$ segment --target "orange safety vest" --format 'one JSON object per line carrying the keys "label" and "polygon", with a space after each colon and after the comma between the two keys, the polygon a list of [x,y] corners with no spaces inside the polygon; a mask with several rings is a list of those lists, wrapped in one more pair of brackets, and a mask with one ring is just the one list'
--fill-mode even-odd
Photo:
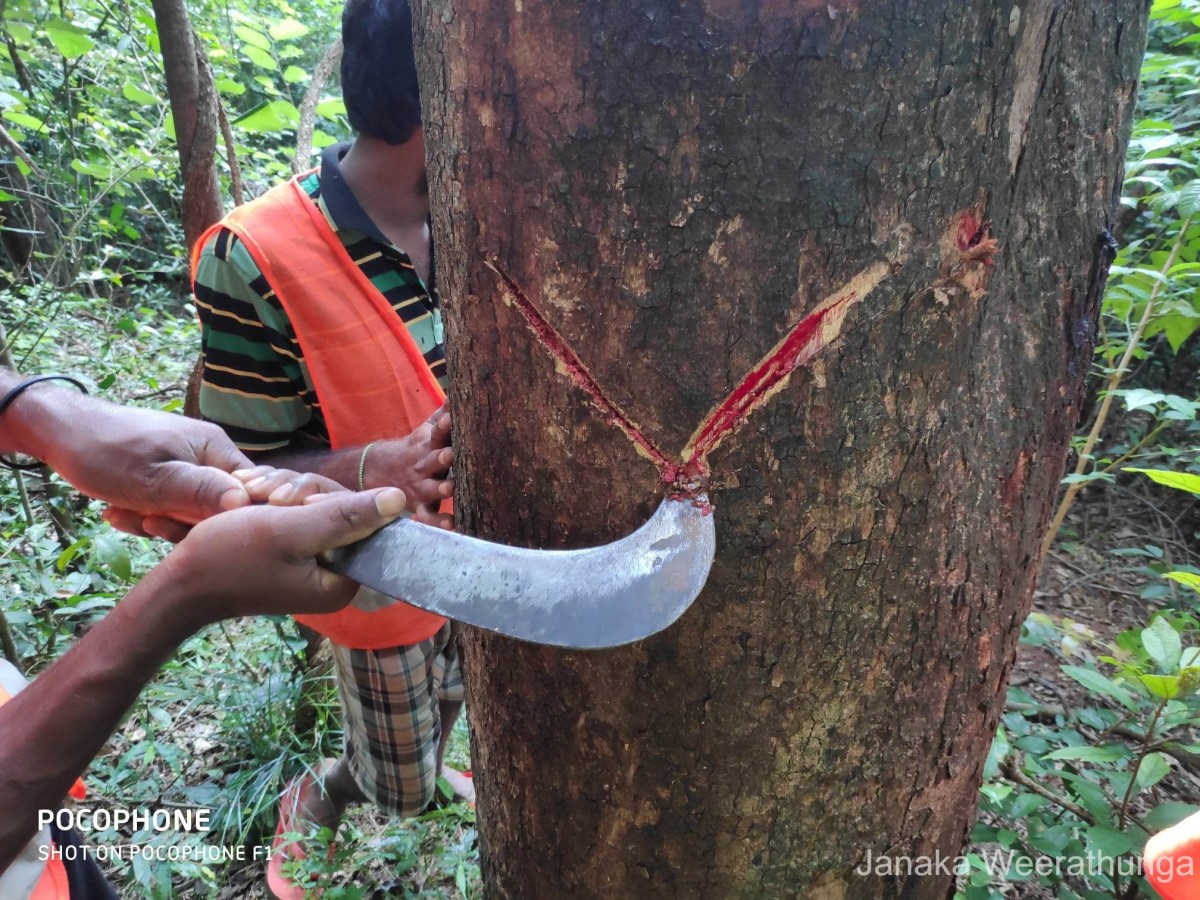
{"label": "orange safety vest", "polygon": [[[352,259],[318,207],[300,186],[302,174],[229,213],[224,220],[206,231],[194,247],[192,257],[193,283],[200,251],[216,230],[225,226],[241,240],[283,306],[296,333],[324,416],[333,449],[356,447],[377,440],[403,437],[419,427],[443,402],[445,396],[406,325]],[[370,614],[351,606],[332,614],[295,616],[297,620],[343,646],[358,649],[374,649],[415,644],[434,635],[447,620],[399,602]]]}
{"label": "orange safety vest", "polygon": [[[52,855],[46,861],[41,876],[28,896],[28,900],[69,900],[70,895],[68,878],[64,863],[61,858]],[[85,789],[81,779],[77,779],[69,793],[78,799],[84,799]],[[12,698],[9,692],[0,684],[0,706]]]}

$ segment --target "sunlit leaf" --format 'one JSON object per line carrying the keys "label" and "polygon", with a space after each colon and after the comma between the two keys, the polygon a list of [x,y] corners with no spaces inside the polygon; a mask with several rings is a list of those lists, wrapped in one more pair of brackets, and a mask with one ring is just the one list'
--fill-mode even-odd
{"label": "sunlit leaf", "polygon": [[1062,666],[1061,671],[1093,692],[1112,698],[1131,711],[1136,710],[1136,704],[1130,694],[1124,689],[1100,673],[1092,669],[1076,666]]}
{"label": "sunlit leaf", "polygon": [[1154,696],[1161,699],[1170,699],[1179,696],[1181,689],[1180,678],[1176,676],[1151,674],[1139,675],[1139,680],[1146,689]]}
{"label": "sunlit leaf", "polygon": [[1047,754],[1042,758],[1050,760],[1092,762],[1096,763],[1113,762],[1129,758],[1132,753],[1126,746],[1113,744],[1112,745],[1096,746],[1087,745],[1076,747],[1065,747]]}
{"label": "sunlit leaf", "polygon": [[1127,468],[1123,471],[1141,473],[1146,475],[1158,484],[1189,492],[1196,495],[1200,495],[1200,475],[1157,469],[1133,468]]}
{"label": "sunlit leaf", "polygon": [[243,25],[238,25],[233,28],[234,33],[252,47],[267,51],[271,50],[271,42],[269,38],[261,32],[253,28]]}
{"label": "sunlit leaf", "polygon": [[61,18],[57,17],[48,21],[44,27],[47,35],[63,57],[69,59],[76,58],[88,52],[94,45],[92,38],[81,28]]}
{"label": "sunlit leaf", "polygon": [[1200,178],[1190,182],[1180,190],[1177,205],[1180,214],[1188,219],[1200,213]]}
{"label": "sunlit leaf", "polygon": [[154,105],[160,102],[158,97],[131,82],[126,82],[122,88],[122,92],[126,99],[146,105]]}
{"label": "sunlit leaf", "polygon": [[294,128],[299,122],[299,112],[291,102],[284,100],[276,100],[259,106],[235,120],[233,124],[247,131],[259,133],[275,132]]}
{"label": "sunlit leaf", "polygon": [[278,63],[269,51],[253,45],[248,45],[243,47],[243,51],[246,55],[253,63],[261,68],[278,70]]}
{"label": "sunlit leaf", "polygon": [[1182,651],[1182,645],[1178,632],[1160,615],[1150,625],[1141,632],[1142,643],[1148,654],[1164,672],[1172,672],[1177,668]]}
{"label": "sunlit leaf", "polygon": [[330,98],[320,102],[315,109],[317,115],[328,118],[332,118],[346,114],[346,108],[344,102],[339,98]]}
{"label": "sunlit leaf", "polygon": [[310,30],[308,26],[294,19],[289,18],[272,23],[269,28],[270,36],[277,41],[295,40],[306,35]]}

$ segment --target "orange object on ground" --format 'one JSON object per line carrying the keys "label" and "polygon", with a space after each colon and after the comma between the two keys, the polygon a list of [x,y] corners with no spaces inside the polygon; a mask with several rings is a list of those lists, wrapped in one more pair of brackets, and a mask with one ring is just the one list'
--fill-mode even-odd
{"label": "orange object on ground", "polygon": [[[283,865],[290,860],[303,860],[306,855],[300,842],[286,843],[285,834],[298,833],[304,826],[303,820],[297,821],[299,808],[299,790],[306,776],[301,776],[288,783],[281,800],[276,831],[272,846],[272,853],[267,865],[266,881],[270,894],[277,900],[304,900],[309,897],[320,898],[320,890],[311,889],[306,890],[283,873]],[[330,850],[331,857],[335,849],[331,845]]]}
{"label": "orange object on ground", "polygon": [[[352,447],[383,439],[403,437],[422,425],[444,401],[444,394],[405,324],[348,254],[325,217],[300,186],[305,173],[236,209],[203,235],[192,250],[193,281],[201,248],[222,224],[238,236],[276,294],[296,331],[326,422],[333,448]],[[295,617],[341,646],[367,650],[415,644],[436,634],[446,619],[402,603],[369,614],[352,606],[332,614]]]}
{"label": "orange object on ground", "polygon": [[1151,885],[1166,900],[1200,900],[1200,813],[1196,813],[1176,825],[1153,836],[1148,842],[1143,853],[1143,872]]}
{"label": "orange object on ground", "polygon": [[[62,858],[52,855],[46,861],[42,873],[27,900],[69,900],[70,894],[68,877]],[[77,778],[70,791],[70,795],[82,799],[86,792],[82,780]],[[0,683],[0,706],[13,696]],[[51,842],[52,850],[55,845]]]}

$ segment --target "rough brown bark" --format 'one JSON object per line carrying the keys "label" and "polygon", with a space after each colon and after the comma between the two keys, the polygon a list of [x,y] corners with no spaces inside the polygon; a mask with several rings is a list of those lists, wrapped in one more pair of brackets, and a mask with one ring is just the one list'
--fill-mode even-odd
{"label": "rough brown bark", "polygon": [[965,839],[1004,690],[1093,345],[1095,317],[1111,251],[1108,235],[1149,11],[1145,0],[1002,2],[786,0],[547,4],[508,0],[421,0],[416,5],[440,277],[448,305],[461,519],[470,532],[513,543],[562,547],[611,540],[647,516],[661,491],[654,468],[596,414],[505,303],[489,260],[511,275],[580,354],[597,379],[657,445],[673,451],[787,329],[839,286],[876,263],[891,267],[883,283],[849,312],[844,333],[713,457],[719,552],[709,585],[693,609],[667,633],[616,652],[564,653],[474,632],[467,641],[468,702],[473,716],[484,873],[491,897],[947,897],[953,879],[853,875],[866,854],[956,854]]}
{"label": "rough brown bark", "polygon": [[190,248],[208,226],[222,217],[223,211],[216,169],[214,163],[217,143],[218,125],[215,86],[202,49],[194,36],[184,0],[153,0],[153,7],[159,38],[175,130],[183,184],[182,214],[186,246]]}

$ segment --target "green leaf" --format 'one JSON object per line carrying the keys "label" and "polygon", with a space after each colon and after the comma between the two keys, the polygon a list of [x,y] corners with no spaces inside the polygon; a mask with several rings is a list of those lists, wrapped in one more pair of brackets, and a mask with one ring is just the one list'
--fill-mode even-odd
{"label": "green leaf", "polygon": [[217,88],[220,93],[232,96],[239,96],[245,93],[246,87],[236,80],[226,77],[220,77],[215,83]]}
{"label": "green leaf", "polygon": [[1143,646],[1162,671],[1170,673],[1177,669],[1182,649],[1181,641],[1177,632],[1162,616],[1157,616],[1148,628],[1142,630],[1141,637]]}
{"label": "green leaf", "polygon": [[105,165],[77,159],[71,160],[71,168],[75,171],[90,177],[105,179],[109,178],[111,174],[111,168]]}
{"label": "green leaf", "polygon": [[1132,843],[1129,837],[1121,831],[1111,827],[1099,825],[1089,828],[1086,833],[1087,842],[1090,848],[1096,851],[1098,855],[1116,857],[1128,852],[1132,848]]}
{"label": "green leaf", "polygon": [[1176,801],[1170,801],[1160,804],[1143,817],[1142,822],[1151,831],[1156,832],[1175,825],[1192,815],[1200,811],[1200,806]]}
{"label": "green leaf", "polygon": [[339,142],[337,138],[321,129],[318,128],[313,131],[313,146],[319,150]]}
{"label": "green leaf", "polygon": [[81,538],[70,545],[58,555],[55,566],[59,573],[65,572],[66,568],[81,550],[85,549],[90,542],[88,538]]}
{"label": "green leaf", "polygon": [[1086,483],[1096,481],[1115,482],[1115,477],[1110,473],[1099,471],[1094,471],[1087,473],[1072,473],[1066,476],[1062,479],[1061,483],[1068,485],[1078,483]]}
{"label": "green leaf", "polygon": [[1111,680],[1095,670],[1078,666],[1063,666],[1061,671],[1091,691],[1112,698],[1131,711],[1135,711],[1138,707],[1130,694]]}
{"label": "green leaf", "polygon": [[1165,754],[1156,752],[1148,754],[1143,759],[1137,771],[1136,782],[1140,788],[1148,788],[1159,782],[1171,772],[1171,765],[1168,758]]}
{"label": "green leaf", "polygon": [[5,109],[2,113],[3,118],[17,125],[36,131],[43,130],[46,126],[44,121],[26,113],[11,109]]}
{"label": "green leaf", "polygon": [[1050,827],[1036,833],[1031,830],[1029,844],[1036,849],[1052,857],[1057,857],[1064,850],[1071,839],[1071,828],[1064,824]]}
{"label": "green leaf", "polygon": [[157,105],[159,101],[158,97],[131,82],[126,82],[122,88],[122,92],[125,98],[131,101],[145,105]]}
{"label": "green leaf", "polygon": [[259,106],[232,122],[244,130],[256,133],[268,133],[294,128],[299,122],[299,112],[291,102],[284,100],[276,100]]}
{"label": "green leaf", "polygon": [[1129,411],[1141,409],[1152,409],[1159,403],[1165,401],[1166,395],[1158,392],[1140,388],[1123,391],[1113,391],[1114,395],[1122,396]]}
{"label": "green leaf", "polygon": [[246,45],[243,49],[246,56],[256,65],[261,68],[278,70],[278,63],[269,51],[252,45]]}
{"label": "green leaf", "polygon": [[1180,215],[1186,218],[1191,218],[1200,213],[1200,178],[1191,181],[1180,190],[1177,204]]}
{"label": "green leaf", "polygon": [[75,58],[83,55],[94,46],[94,42],[83,29],[59,17],[55,17],[47,22],[44,27],[47,34],[61,55],[67,59]]}
{"label": "green leaf", "polygon": [[1164,574],[1165,578],[1172,580],[1191,588],[1196,591],[1200,592],[1200,576],[1193,573],[1181,571],[1172,571]]}
{"label": "green leaf", "polygon": [[267,51],[271,50],[271,42],[266,35],[259,31],[244,25],[238,25],[233,28],[234,33],[238,35],[242,40],[252,47]]}
{"label": "green leaf", "polygon": [[344,102],[339,98],[332,98],[321,101],[314,109],[317,115],[327,118],[332,118],[346,114],[346,108]]}
{"label": "green leaf", "polygon": [[1131,754],[1130,750],[1122,745],[1111,744],[1102,746],[1091,746],[1065,747],[1047,754],[1043,759],[1048,760],[1064,760],[1101,763],[1108,762],[1114,762],[1128,758]]}
{"label": "green leaf", "polygon": [[270,36],[277,41],[295,40],[304,36],[310,31],[308,26],[294,19],[289,18],[272,23],[269,28]]}
{"label": "green leaf", "polygon": [[1180,694],[1180,677],[1168,675],[1145,674],[1139,676],[1139,680],[1152,695],[1161,699],[1172,699]]}
{"label": "green leaf", "polygon": [[293,84],[303,82],[309,78],[308,73],[300,67],[295,65],[290,65],[283,71],[283,77],[285,82]]}
{"label": "green leaf", "polygon": [[8,33],[14,40],[17,43],[21,45],[28,45],[32,42],[34,32],[32,27],[25,23],[10,21],[6,21],[6,25]]}
{"label": "green leaf", "polygon": [[1003,726],[999,726],[985,762],[984,771],[984,781],[989,781],[996,777],[1000,765],[1008,754],[1011,748]]}
{"label": "green leaf", "polygon": [[1170,487],[1189,492],[1200,497],[1200,475],[1157,469],[1127,468],[1123,471],[1145,474],[1155,482]]}
{"label": "green leaf", "polygon": [[1082,775],[1077,775],[1066,771],[1061,771],[1060,776],[1067,786],[1069,793],[1096,818],[1096,824],[1111,824],[1113,813],[1112,805],[1100,787]]}
{"label": "green leaf", "polygon": [[132,580],[132,565],[129,551],[121,537],[115,533],[105,532],[94,538],[93,546],[100,561],[119,579],[127,582]]}

